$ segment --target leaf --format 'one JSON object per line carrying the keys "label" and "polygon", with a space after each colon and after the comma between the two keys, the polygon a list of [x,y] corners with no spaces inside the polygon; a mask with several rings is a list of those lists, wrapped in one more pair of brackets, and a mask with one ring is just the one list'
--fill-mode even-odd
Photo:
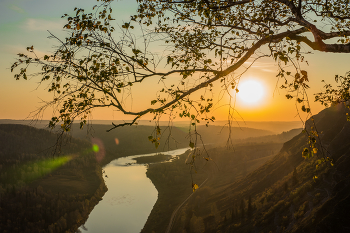
{"label": "leaf", "polygon": [[194,191],[200,187],[196,184],[194,183],[192,184],[193,192],[196,192]]}
{"label": "leaf", "polygon": [[130,23],[124,23],[124,25],[122,25],[122,28],[128,29],[130,27]]}
{"label": "leaf", "polygon": [[160,143],[157,141],[155,141],[155,148],[157,149]]}
{"label": "leaf", "polygon": [[289,94],[287,94],[286,97],[288,99],[292,99],[294,97]]}
{"label": "leaf", "polygon": [[192,142],[190,142],[189,145],[191,148],[194,148],[194,143]]}
{"label": "leaf", "polygon": [[309,158],[310,156],[308,148],[304,148],[302,153],[302,157],[305,158]]}
{"label": "leaf", "polygon": [[309,81],[308,78],[308,76],[307,71],[303,70],[301,70],[301,74],[303,75],[301,82],[304,81]]}

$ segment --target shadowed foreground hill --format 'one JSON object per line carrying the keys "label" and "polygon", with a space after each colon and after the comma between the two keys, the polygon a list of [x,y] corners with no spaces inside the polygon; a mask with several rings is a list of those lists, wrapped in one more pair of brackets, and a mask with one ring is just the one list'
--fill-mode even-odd
{"label": "shadowed foreground hill", "polygon": [[[319,132],[325,155],[333,159],[334,167],[329,163],[321,163],[322,151],[320,146],[317,155],[309,159],[302,158],[302,151],[307,145],[307,135],[302,133],[285,143],[280,151],[264,165],[258,168],[241,179],[233,182],[230,174],[221,175],[212,173],[208,181],[203,188],[200,188],[182,208],[181,212],[176,218],[172,232],[291,232],[349,232],[350,226],[350,215],[348,210],[350,202],[350,123],[346,121],[346,109],[341,105],[324,110],[314,117],[314,121]],[[216,162],[224,164],[228,157],[223,156]],[[310,129],[312,121],[308,120],[306,128]]]}
{"label": "shadowed foreground hill", "polygon": [[89,142],[75,139],[71,139],[62,145],[60,154],[53,156],[50,149],[57,139],[56,135],[46,130],[40,130],[29,126],[12,124],[8,125],[0,124],[0,226],[1,232],[75,232],[80,225],[86,220],[90,212],[106,191],[106,187],[102,178],[101,168],[98,164],[93,153]]}

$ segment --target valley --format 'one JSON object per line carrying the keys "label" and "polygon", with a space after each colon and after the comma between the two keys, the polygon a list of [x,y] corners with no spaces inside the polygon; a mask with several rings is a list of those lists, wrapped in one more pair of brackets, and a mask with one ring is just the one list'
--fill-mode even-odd
{"label": "valley", "polygon": [[[123,190],[122,185],[110,180],[107,170],[102,172],[102,167],[119,158],[126,167],[131,165],[145,169],[146,175],[152,182],[158,193],[155,203],[141,231],[150,233],[167,232],[298,232],[302,229],[308,229],[312,232],[330,232],[329,229],[338,229],[341,233],[347,226],[345,208],[348,198],[347,171],[349,142],[346,136],[350,127],[346,121],[345,108],[330,108],[313,117],[318,130],[323,132],[320,137],[322,144],[317,144],[319,154],[306,159],[301,156],[304,147],[308,147],[307,141],[308,135],[297,129],[273,135],[267,131],[241,128],[233,129],[235,139],[227,145],[228,130],[218,126],[198,129],[202,136],[202,144],[192,150],[184,149],[185,153],[167,156],[167,150],[178,147],[189,147],[183,137],[192,135],[178,128],[172,129],[171,133],[160,140],[160,146],[157,150],[148,139],[152,126],[142,126],[123,128],[113,133],[104,133],[109,126],[105,125],[97,125],[93,127],[93,134],[87,134],[74,128],[68,141],[61,148],[61,153],[56,155],[50,154],[48,148],[55,143],[56,136],[49,131],[16,124],[0,124],[0,136],[2,140],[1,161],[1,199],[0,206],[7,214],[2,214],[0,220],[1,225],[5,232],[42,229],[42,232],[75,232],[87,219],[93,209],[101,209],[103,205],[99,203],[108,187],[113,187],[114,183]],[[322,161],[321,153],[326,153],[334,162],[334,166]],[[96,228],[90,222],[79,230]],[[36,213],[30,218],[25,218],[31,211]],[[105,198],[119,199],[118,195]],[[99,150],[95,151],[91,145],[96,145]],[[313,123],[309,119],[306,129]],[[161,127],[162,133],[170,129]],[[326,122],[334,122],[331,128]],[[172,215],[173,224],[169,224]],[[236,133],[245,130],[244,134]],[[17,213],[16,209],[24,209]]]}

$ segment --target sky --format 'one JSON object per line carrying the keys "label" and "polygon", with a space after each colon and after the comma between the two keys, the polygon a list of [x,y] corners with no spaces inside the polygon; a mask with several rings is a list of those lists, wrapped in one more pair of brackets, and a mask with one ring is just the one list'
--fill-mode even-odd
{"label": "sky", "polygon": [[[0,0],[0,7],[0,115],[0,119],[25,119],[45,101],[49,101],[52,97],[47,91],[46,86],[38,86],[38,79],[22,80],[16,81],[10,71],[10,66],[15,60],[17,53],[24,52],[26,47],[33,45],[39,53],[44,54],[54,50],[55,41],[48,39],[48,30],[59,37],[64,38],[65,34],[62,28],[65,24],[65,19],[60,19],[63,14],[73,12],[74,7],[90,9],[98,3],[94,0]],[[240,82],[255,80],[262,86],[263,92],[260,101],[250,104],[238,97],[234,103],[237,111],[236,119],[250,121],[299,121],[294,101],[285,99],[286,92],[276,87],[278,79],[276,78],[277,66],[268,59],[257,61],[242,77]],[[308,92],[309,98],[313,102],[313,93],[321,92],[324,84],[320,80],[325,80],[329,83],[334,83],[334,74],[344,75],[349,69],[350,54],[331,54],[314,51],[305,57],[309,65],[302,63],[303,68],[308,71],[310,88]],[[113,2],[113,13],[117,22],[128,21],[130,15],[136,12],[137,5],[135,0],[122,0]],[[93,120],[112,120],[131,119],[112,109],[103,109],[93,113]],[[133,108],[143,107],[151,102],[152,96],[148,99],[138,94],[144,94],[144,90],[140,89],[133,96]],[[219,121],[227,119],[227,109],[224,104],[217,104],[213,113]],[[318,103],[311,103],[311,110],[314,115],[324,108]],[[222,97],[225,101],[229,101],[228,96],[223,95],[218,88],[215,94]],[[51,118],[52,112],[46,111],[41,118],[46,119]],[[151,84],[146,83],[143,89],[150,90]]]}

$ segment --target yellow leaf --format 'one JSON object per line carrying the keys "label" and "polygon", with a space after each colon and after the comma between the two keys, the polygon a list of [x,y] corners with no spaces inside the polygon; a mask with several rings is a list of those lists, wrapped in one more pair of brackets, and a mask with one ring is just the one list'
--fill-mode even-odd
{"label": "yellow leaf", "polygon": [[318,150],[317,148],[313,148],[313,153],[316,154]]}
{"label": "yellow leaf", "polygon": [[200,187],[196,184],[192,184],[193,190],[193,192],[196,192],[194,191]]}

